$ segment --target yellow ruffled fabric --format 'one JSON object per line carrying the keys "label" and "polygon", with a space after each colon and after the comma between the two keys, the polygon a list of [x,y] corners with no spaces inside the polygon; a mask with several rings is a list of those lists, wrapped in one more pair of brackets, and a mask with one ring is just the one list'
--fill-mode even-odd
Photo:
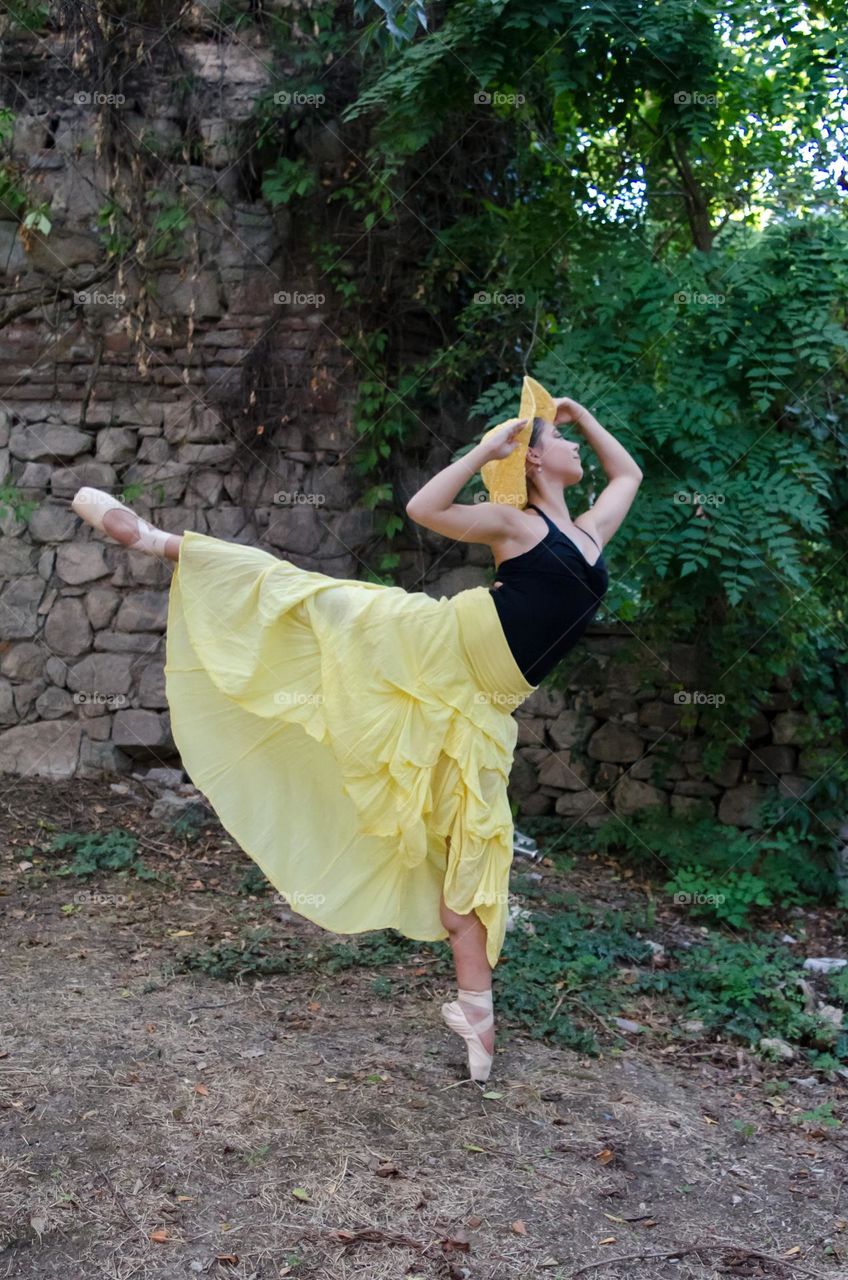
{"label": "yellow ruffled fabric", "polygon": [[486,928],[488,962],[494,969],[502,948],[508,910],[508,881],[513,853],[513,821],[506,791],[518,729],[512,712],[533,690],[512,658],[488,588],[478,587],[448,598],[308,571],[261,550],[187,530],[170,586],[165,675],[173,736],[186,770],[228,831],[295,911],[324,928],[343,935],[390,927],[417,941],[445,939],[438,899],[462,915],[475,910]]}

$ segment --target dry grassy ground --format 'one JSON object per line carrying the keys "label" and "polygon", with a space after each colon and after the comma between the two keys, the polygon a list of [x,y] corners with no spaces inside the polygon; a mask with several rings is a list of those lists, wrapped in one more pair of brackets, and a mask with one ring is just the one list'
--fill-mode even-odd
{"label": "dry grassy ground", "polygon": [[[799,1068],[782,1069],[790,1088],[776,1100],[762,1089],[764,1069],[736,1046],[704,1043],[659,1046],[644,1036],[623,1052],[588,1058],[529,1039],[501,1023],[490,1099],[463,1078],[460,1045],[441,1023],[437,1006],[452,990],[429,974],[426,950],[410,965],[325,974],[306,971],[232,983],[179,969],[180,955],[264,922],[282,937],[328,938],[272,901],[235,893],[249,862],[217,829],[192,844],[170,836],[149,818],[149,804],[115,795],[104,782],[61,786],[8,779],[2,816],[3,992],[0,1052],[0,1276],[172,1280],[186,1276],[384,1280],[416,1277],[647,1279],[848,1276],[848,1200],[841,1133],[791,1121],[828,1098],[844,1117],[845,1085],[798,1083]],[[53,874],[58,859],[38,856],[48,817],[58,830],[124,827],[137,831],[147,865],[169,872],[171,886],[110,873],[85,882]],[[591,893],[604,893],[603,876],[597,865],[576,868]],[[80,888],[126,900],[73,903]],[[401,988],[386,999],[386,978]]]}

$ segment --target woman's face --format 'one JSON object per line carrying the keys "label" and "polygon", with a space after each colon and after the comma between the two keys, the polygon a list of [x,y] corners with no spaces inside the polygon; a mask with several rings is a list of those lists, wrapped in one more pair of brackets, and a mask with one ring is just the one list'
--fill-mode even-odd
{"label": "woman's face", "polygon": [[[546,422],[537,443],[527,452],[527,474],[530,479],[545,477],[565,487],[578,483],[584,474],[580,458],[580,447],[577,442],[567,438],[563,433],[563,429]],[[541,464],[541,470],[536,470],[536,464]]]}

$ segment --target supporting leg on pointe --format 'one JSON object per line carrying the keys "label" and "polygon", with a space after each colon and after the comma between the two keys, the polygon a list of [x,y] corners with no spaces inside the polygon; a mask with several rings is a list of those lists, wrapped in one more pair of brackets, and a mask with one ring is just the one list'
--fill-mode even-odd
{"label": "supporting leg on pointe", "polygon": [[440,917],[449,937],[457,976],[458,996],[457,1002],[471,1027],[476,1031],[483,1049],[491,1056],[494,1051],[495,1032],[492,1012],[492,971],[486,955],[486,930],[475,911],[463,916],[448,908],[442,895],[440,902]]}
{"label": "supporting leg on pointe", "polygon": [[492,971],[486,956],[486,930],[475,911],[463,916],[448,908],[442,895],[440,902],[440,918],[448,933],[459,987],[474,990],[488,989],[492,983]]}

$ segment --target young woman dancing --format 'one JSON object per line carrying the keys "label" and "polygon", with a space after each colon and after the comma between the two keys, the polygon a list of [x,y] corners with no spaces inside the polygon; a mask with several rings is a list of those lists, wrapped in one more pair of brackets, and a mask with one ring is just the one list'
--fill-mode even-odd
{"label": "young woman dancing", "polygon": [[[632,456],[582,406],[567,398],[554,401],[534,379],[524,378],[519,417],[491,429],[471,451],[430,479],[405,507],[411,520],[453,539],[489,545],[499,575],[493,587],[477,586],[450,598],[307,571],[261,550],[187,530],[182,536],[157,529],[105,492],[83,487],[71,503],[80,518],[125,546],[174,561],[167,624],[165,674],[172,733],[184,767],[230,833],[294,910],[327,930],[346,934],[391,927],[415,940],[449,939],[457,973],[457,1000],[441,1005],[444,1020],[465,1042],[471,1080],[487,1081],[495,1052],[492,980],[506,929],[514,828],[506,790],[518,731],[512,712],[581,636],[598,609],[609,581],[600,551],[625,518],[643,476]],[[581,480],[580,447],[557,430],[566,421],[580,427],[609,478],[593,507],[572,521],[563,490]],[[479,468],[491,501],[457,505],[455,496]]]}

